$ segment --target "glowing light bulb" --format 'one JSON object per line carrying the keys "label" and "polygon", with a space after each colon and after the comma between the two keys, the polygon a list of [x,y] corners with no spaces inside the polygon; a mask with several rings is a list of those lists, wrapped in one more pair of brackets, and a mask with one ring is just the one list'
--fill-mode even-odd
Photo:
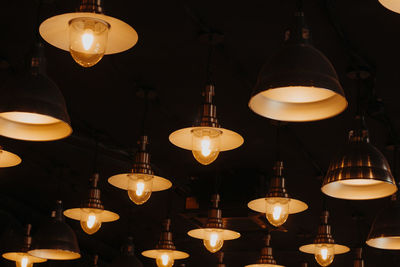
{"label": "glowing light bulb", "polygon": [[335,254],[334,251],[334,245],[332,244],[318,244],[320,245],[316,245],[315,256],[315,258],[317,262],[320,266],[328,266],[333,262]]}
{"label": "glowing light bulb", "polygon": [[220,150],[220,139],[221,131],[217,129],[207,128],[195,128],[192,132],[192,152],[196,160],[200,163],[204,165],[210,164],[215,161],[219,154]]}
{"label": "glowing light bulb", "polygon": [[98,213],[97,215],[95,211],[89,210],[83,217],[80,222],[82,228],[86,233],[90,235],[95,233],[100,229],[101,225],[102,222],[99,219]]}
{"label": "glowing light bulb", "polygon": [[285,198],[271,197],[270,198],[266,198],[266,217],[267,219],[273,226],[278,227],[285,223],[288,217],[289,213],[289,205],[290,199]]}
{"label": "glowing light bulb", "polygon": [[219,233],[216,231],[211,231],[208,237],[208,238],[203,240],[203,243],[207,250],[211,252],[212,253],[214,253],[218,251],[222,248],[224,241],[225,240],[221,239],[220,233]]}
{"label": "glowing light bulb", "polygon": [[16,261],[16,266],[19,267],[31,267],[33,266],[33,262],[30,262],[28,257],[27,256],[23,256],[19,261]]}
{"label": "glowing light bulb", "polygon": [[130,177],[128,187],[128,193],[129,197],[135,204],[139,205],[143,204],[150,198],[152,191],[153,180],[153,176],[152,175],[148,175],[132,174]]}
{"label": "glowing light bulb", "polygon": [[108,33],[110,26],[107,22],[98,19],[90,18],[74,18],[69,23],[69,39],[70,43],[69,47],[70,53],[74,60],[80,65],[84,67],[90,67],[94,65],[100,61],[105,53],[108,39]]}
{"label": "glowing light bulb", "polygon": [[171,254],[171,252],[162,252],[156,259],[156,263],[158,267],[172,267],[174,263],[174,259]]}

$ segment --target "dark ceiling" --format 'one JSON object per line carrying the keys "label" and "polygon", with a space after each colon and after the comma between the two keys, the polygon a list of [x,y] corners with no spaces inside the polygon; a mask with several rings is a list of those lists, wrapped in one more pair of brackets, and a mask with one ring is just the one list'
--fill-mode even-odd
{"label": "dark ceiling", "polygon": [[[172,199],[172,217],[175,243],[178,248],[191,254],[189,259],[182,261],[187,266],[216,266],[216,257],[205,251],[200,241],[188,237],[186,231],[198,226],[195,221],[205,214],[209,204],[208,200],[214,189],[214,179],[219,176],[223,215],[229,217],[228,225],[243,234],[239,240],[225,242],[224,250],[226,266],[238,267],[256,262],[263,241],[265,221],[247,208],[247,202],[263,194],[275,157],[275,127],[269,120],[256,115],[249,110],[247,103],[259,70],[263,64],[281,45],[285,28],[291,24],[296,1],[187,1],[183,0],[161,1],[113,1],[105,2],[106,13],[132,25],[139,34],[139,43],[127,52],[104,57],[94,68],[83,68],[76,64],[68,53],[46,44],[48,74],[58,85],[65,96],[74,131],[73,135],[62,141],[37,143],[0,138],[1,144],[8,150],[17,153],[24,161],[19,167],[0,170],[0,247],[6,249],[12,230],[21,231],[23,224],[33,223],[33,233],[52,210],[56,199],[62,199],[66,208],[77,207],[85,195],[89,178],[92,174],[95,138],[99,140],[99,167],[103,202],[107,208],[120,214],[121,220],[104,224],[99,232],[91,236],[85,235],[76,221],[67,220],[77,233],[83,258],[73,262],[48,262],[40,266],[90,266],[91,255],[99,254],[101,266],[105,266],[118,255],[119,247],[129,234],[134,237],[137,253],[154,247],[159,237],[162,219],[167,215],[168,199]],[[400,61],[398,28],[400,16],[385,9],[375,0],[304,0],[304,10],[313,35],[313,42],[331,61],[336,68],[350,105],[344,113],[332,119],[309,123],[290,123],[282,129],[282,150],[288,187],[291,195],[308,203],[310,207],[306,212],[290,216],[285,226],[288,232],[272,232],[275,259],[279,264],[291,267],[299,266],[305,260],[316,267],[313,257],[299,252],[298,247],[312,239],[316,232],[322,207],[321,178],[336,150],[345,143],[348,130],[352,127],[355,97],[355,83],[345,75],[351,66],[369,67],[373,77],[364,84],[370,101],[367,120],[373,142],[392,161],[392,152],[386,149],[400,125],[399,84],[398,66]],[[221,153],[217,161],[209,166],[202,166],[195,161],[190,152],[175,147],[167,139],[172,131],[192,124],[200,101],[200,93],[205,83],[208,46],[198,40],[199,33],[211,30],[224,33],[224,41],[215,49],[214,66],[218,115],[221,125],[243,135],[245,142],[239,149]],[[125,192],[109,185],[106,181],[111,175],[127,171],[141,130],[140,124],[144,105],[137,92],[144,88],[154,88],[158,96],[151,101],[147,124],[151,144],[152,162],[158,174],[172,180],[175,187],[169,192],[154,193],[144,206],[134,206]],[[37,30],[38,1],[2,1],[0,19],[3,33],[0,44],[1,70],[0,81],[4,82],[12,73],[22,71]],[[388,200],[350,201],[327,199],[334,236],[339,243],[354,247],[364,240],[374,217]],[[400,266],[398,253],[365,248],[366,266]],[[73,11],[76,1],[58,0],[44,0],[39,10],[40,21],[53,15]],[[186,195],[199,198],[201,211],[188,212],[183,209]],[[352,266],[353,253],[337,256],[332,266]],[[154,261],[139,256],[145,266],[155,266]],[[13,266],[8,261],[0,260],[3,266]]]}

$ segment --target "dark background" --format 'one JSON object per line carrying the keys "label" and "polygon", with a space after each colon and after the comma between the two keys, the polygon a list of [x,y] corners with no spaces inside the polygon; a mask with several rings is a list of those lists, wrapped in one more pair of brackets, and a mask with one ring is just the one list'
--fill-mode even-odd
{"label": "dark background", "polygon": [[[73,135],[64,140],[52,142],[26,142],[0,138],[1,145],[22,157],[23,163],[17,167],[0,170],[0,246],[3,252],[15,239],[15,233],[21,232],[24,224],[33,223],[33,235],[41,222],[47,218],[57,199],[63,199],[65,208],[78,207],[86,192],[89,178],[92,174],[95,139],[99,139],[99,165],[103,203],[107,209],[117,212],[122,218],[116,222],[103,224],[99,232],[91,236],[84,234],[78,222],[67,219],[77,234],[83,259],[67,262],[47,262],[40,266],[91,266],[91,255],[99,254],[101,266],[106,266],[118,255],[120,246],[129,234],[133,236],[137,253],[154,247],[159,237],[161,222],[167,213],[168,199],[172,199],[172,217],[175,243],[178,249],[191,253],[190,258],[181,262],[189,266],[216,266],[216,257],[207,252],[200,241],[188,237],[186,232],[198,226],[199,218],[204,217],[218,177],[224,215],[230,228],[242,233],[241,239],[226,242],[223,249],[227,266],[242,266],[256,262],[263,243],[265,220],[247,208],[247,202],[264,194],[275,156],[275,128],[269,120],[256,115],[249,110],[247,103],[261,66],[282,44],[284,30],[290,25],[295,7],[295,0],[209,1],[133,1],[115,0],[105,2],[106,14],[121,19],[134,27],[139,35],[139,42],[130,50],[116,55],[106,56],[93,68],[83,68],[77,65],[68,53],[46,44],[49,77],[55,81],[64,94],[74,130]],[[349,67],[362,66],[370,69],[372,76],[365,84],[363,91],[369,102],[367,119],[372,141],[387,157],[392,164],[392,153],[386,145],[396,143],[400,119],[398,63],[400,59],[398,30],[400,15],[387,10],[375,0],[305,0],[304,11],[313,35],[313,44],[327,56],[335,67],[349,102],[349,108],[337,117],[319,122],[287,124],[282,131],[282,155],[285,162],[285,174],[290,194],[311,206],[306,212],[290,216],[285,226],[288,232],[272,232],[274,254],[278,264],[295,267],[305,260],[312,266],[316,266],[313,256],[300,253],[298,247],[312,240],[316,232],[322,207],[321,180],[332,156],[346,141],[347,133],[353,122],[356,90],[355,83],[346,76]],[[192,125],[201,99],[200,92],[205,84],[208,47],[198,40],[199,33],[215,29],[224,34],[224,41],[215,49],[214,67],[218,116],[223,127],[236,131],[245,138],[244,146],[221,154],[214,164],[205,167],[196,162],[189,151],[182,150],[169,143],[168,136],[172,131]],[[13,74],[23,71],[37,30],[37,22],[53,15],[74,11],[76,1],[58,0],[45,0],[38,12],[38,1],[1,1],[0,80],[1,84]],[[136,142],[139,137],[144,104],[137,94],[143,86],[153,88],[158,96],[151,101],[147,125],[154,168],[159,175],[171,179],[175,187],[170,191],[155,193],[144,206],[135,206],[129,199],[126,192],[113,187],[106,182],[109,176],[129,170]],[[337,242],[353,248],[364,242],[374,217],[389,200],[355,201],[327,199],[334,235]],[[385,251],[366,247],[364,255],[366,266],[400,266],[398,252]],[[353,252],[336,257],[332,267],[352,266]],[[183,209],[186,196],[196,196],[201,210],[188,212]],[[155,261],[139,256],[145,266],[155,266]],[[2,259],[0,265],[13,266]]]}

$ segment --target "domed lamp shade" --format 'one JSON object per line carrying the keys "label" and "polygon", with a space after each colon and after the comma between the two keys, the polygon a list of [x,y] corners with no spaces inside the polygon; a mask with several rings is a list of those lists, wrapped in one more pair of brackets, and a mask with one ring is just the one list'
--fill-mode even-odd
{"label": "domed lamp shade", "polygon": [[56,210],[52,212],[51,220],[40,228],[34,237],[32,247],[28,253],[33,256],[46,259],[55,260],[71,260],[80,258],[80,252],[76,236],[73,230],[64,221],[64,217],[62,211],[62,202],[58,201]]}
{"label": "domed lamp shade", "polygon": [[87,200],[82,204],[81,208],[76,208],[68,209],[64,211],[64,215],[69,218],[80,221],[81,227],[86,233],[90,235],[96,233],[104,222],[110,222],[115,221],[119,219],[119,215],[111,211],[105,210],[100,198],[101,192],[98,186],[99,174],[96,172],[91,180],[91,187],[89,191],[89,196]]}
{"label": "domed lamp shade", "polygon": [[30,72],[16,79],[10,79],[3,84],[0,93],[0,135],[15,139],[30,141],[49,141],[61,139],[68,136],[72,133],[72,129],[70,125],[70,119],[68,114],[63,96],[57,86],[52,80],[48,78],[45,72],[45,61],[43,48],[43,44],[37,42],[32,60]]}
{"label": "domed lamp shade", "polygon": [[119,53],[127,50],[134,46],[138,40],[138,36],[135,30],[130,26],[121,20],[108,16],[104,15],[101,0],[81,0],[77,12],[58,15],[47,19],[40,24],[39,31],[42,38],[52,45],[62,50],[69,51],[74,60],[80,65],[84,67],[91,67],[100,61],[104,55]]}
{"label": "domed lamp shade", "polygon": [[400,3],[396,0],[380,0],[378,1],[382,4],[381,5],[390,10],[397,13],[400,13]]}
{"label": "domed lamp shade", "polygon": [[204,228],[196,229],[189,231],[188,235],[194,238],[203,240],[203,243],[207,250],[213,253],[217,252],[221,249],[223,245],[225,240],[232,240],[240,238],[240,233],[224,228],[222,217],[222,212],[219,206],[220,197],[218,194],[214,194],[211,199],[213,205],[209,211],[207,223]]}
{"label": "domed lamp shade", "polygon": [[139,259],[135,256],[134,249],[133,241],[132,237],[129,237],[128,240],[127,244],[122,247],[121,250],[121,255],[117,258],[111,263],[111,267],[143,267],[143,265]]}
{"label": "domed lamp shade", "polygon": [[213,102],[213,97],[215,93],[214,85],[208,84],[203,92],[204,101],[201,107],[200,119],[196,121],[193,127],[185,128],[176,131],[170,134],[169,138],[170,142],[176,146],[187,150],[191,150],[193,155],[198,162],[204,165],[208,165],[216,160],[220,152],[236,149],[243,144],[244,140],[242,136],[233,131],[221,128],[216,115],[216,107]]}
{"label": "domed lamp shade", "polygon": [[369,142],[369,136],[365,126],[364,119],[358,116],[355,121],[360,125],[354,130],[350,131],[349,136],[349,142],[345,147],[331,162],[321,189],[323,193],[332,197],[343,199],[356,200],[364,200],[381,198],[389,196],[393,194],[397,191],[397,187],[391,172],[390,167],[387,161],[380,151]]}
{"label": "domed lamp shade", "polygon": [[171,224],[171,219],[166,219],[163,223],[163,228],[160,239],[156,247],[156,249],[143,251],[142,255],[146,257],[156,259],[156,263],[158,267],[171,267],[174,265],[174,261],[176,260],[188,258],[190,255],[184,252],[178,250],[177,251],[172,239]]}
{"label": "domed lamp shade", "polygon": [[380,249],[393,250],[400,250],[400,203],[396,195],[393,195],[390,205],[381,211],[375,219],[366,242],[369,246]]}
{"label": "domed lamp shade", "polygon": [[30,249],[31,243],[32,243],[32,239],[30,235],[31,227],[30,223],[26,228],[26,232],[24,237],[24,241],[21,247],[17,251],[13,251],[7,252],[2,255],[5,259],[16,262],[16,266],[19,267],[32,267],[34,263],[41,263],[47,261],[47,259],[40,258],[32,256],[27,253]]}
{"label": "domed lamp shade", "polygon": [[318,50],[310,44],[310,33],[304,21],[304,13],[301,11],[295,13],[296,24],[292,29],[287,31],[285,37],[285,43],[282,49],[271,58],[264,66],[260,73],[253,93],[248,104],[250,109],[259,115],[268,118],[281,121],[290,121],[294,122],[313,121],[325,119],[338,115],[346,109],[348,104],[334,68],[328,59]]}
{"label": "domed lamp shade", "polygon": [[289,214],[293,214],[298,213],[304,211],[308,208],[307,204],[299,200],[290,197],[285,187],[285,179],[283,176],[283,161],[277,161],[274,167],[274,176],[271,180],[269,189],[267,194],[265,198],[260,198],[252,201],[248,203],[248,207],[253,210],[259,212],[266,214],[266,218],[273,226],[278,227],[285,223],[287,219]]}
{"label": "domed lamp shade", "polygon": [[12,167],[20,164],[21,162],[21,158],[17,155],[13,153],[3,150],[3,149],[0,145],[0,168]]}
{"label": "domed lamp shade", "polygon": [[150,197],[153,192],[167,190],[173,185],[169,180],[159,176],[154,175],[154,172],[150,164],[150,155],[147,150],[148,138],[147,136],[141,136],[137,153],[136,153],[133,167],[130,173],[125,173],[112,176],[107,180],[110,184],[121,189],[128,191],[129,198],[136,204],[139,205],[144,204]]}
{"label": "domed lamp shade", "polygon": [[272,235],[268,234],[265,239],[265,246],[261,251],[261,255],[259,259],[256,264],[247,265],[244,267],[285,267],[277,264],[273,256],[273,251],[271,245],[270,247],[271,236]]}
{"label": "domed lamp shade", "polygon": [[322,222],[318,229],[318,233],[312,244],[304,245],[299,248],[300,251],[306,253],[310,254],[314,254],[317,262],[320,266],[329,266],[333,262],[335,255],[349,252],[351,250],[347,246],[341,245],[336,243],[332,236],[331,231],[331,227],[328,223],[329,211],[324,211],[321,216]]}

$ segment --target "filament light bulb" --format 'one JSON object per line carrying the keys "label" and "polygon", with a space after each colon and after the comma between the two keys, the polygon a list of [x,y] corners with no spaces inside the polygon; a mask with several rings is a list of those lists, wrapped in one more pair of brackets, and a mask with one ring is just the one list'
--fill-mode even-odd
{"label": "filament light bulb", "polygon": [[289,205],[290,199],[286,198],[270,197],[271,198],[266,198],[266,217],[270,224],[271,224],[276,227],[283,225],[286,221],[288,217],[289,213]]}
{"label": "filament light bulb", "polygon": [[28,257],[26,256],[22,257],[19,261],[16,261],[16,266],[19,267],[31,267],[33,266],[33,262],[30,262]]}
{"label": "filament light bulb", "polygon": [[192,152],[196,160],[200,163],[204,165],[208,165],[215,161],[219,154],[220,150],[220,141],[221,131],[217,129],[207,128],[198,128],[200,129],[195,128],[192,132]]}
{"label": "filament light bulb", "polygon": [[334,245],[332,244],[318,244],[317,246],[316,244],[315,257],[315,258],[317,262],[320,266],[328,266],[333,262],[335,254],[334,249]]}
{"label": "filament light bulb", "polygon": [[158,267],[172,267],[174,263],[174,259],[171,254],[173,253],[169,252],[166,252],[168,251],[160,253],[160,254],[156,259],[156,263]]}
{"label": "filament light bulb", "polygon": [[90,18],[74,18],[69,23],[69,40],[70,42],[69,47],[70,53],[74,60],[80,65],[84,67],[90,67],[94,65],[100,61],[105,53],[108,40],[108,33],[110,26],[107,22],[98,19]]}
{"label": "filament light bulb", "polygon": [[129,197],[135,204],[140,205],[145,203],[150,197],[152,193],[153,179],[153,175],[135,174],[130,176],[128,187],[128,193]]}
{"label": "filament light bulb", "polygon": [[84,214],[80,222],[82,228],[87,234],[91,235],[97,232],[101,227],[102,222],[101,221],[99,218],[99,212],[95,210],[91,209],[82,209],[84,210]]}
{"label": "filament light bulb", "polygon": [[218,251],[222,248],[224,241],[221,237],[221,233],[220,233],[217,231],[211,231],[206,239],[203,240],[203,243],[207,250],[211,252],[212,253],[214,253]]}

